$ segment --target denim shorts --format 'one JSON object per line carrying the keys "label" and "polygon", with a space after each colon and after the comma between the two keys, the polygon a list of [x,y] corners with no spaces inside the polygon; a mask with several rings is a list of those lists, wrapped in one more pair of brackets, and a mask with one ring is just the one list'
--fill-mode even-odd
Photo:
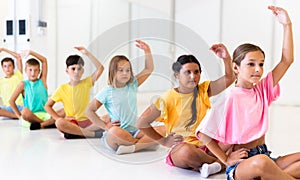
{"label": "denim shorts", "polygon": [[[12,113],[14,113],[14,112],[11,106],[0,106],[0,110],[1,109],[8,111]],[[23,106],[19,105],[17,105],[18,110],[21,112],[23,110]]]}
{"label": "denim shorts", "polygon": [[[259,154],[264,154],[271,158],[274,161],[278,160],[276,159],[278,158],[274,158],[270,157],[271,151],[268,151],[267,146],[264,144],[263,144],[249,150],[248,155],[247,159],[248,158],[249,158]],[[226,170],[227,178],[227,180],[234,180],[234,174],[235,170],[240,162],[236,163],[236,164],[232,166],[228,166]]]}

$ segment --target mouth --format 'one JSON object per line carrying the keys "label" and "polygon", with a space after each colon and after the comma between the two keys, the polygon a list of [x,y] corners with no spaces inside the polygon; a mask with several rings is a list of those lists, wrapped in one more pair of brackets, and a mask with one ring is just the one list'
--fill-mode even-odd
{"label": "mouth", "polygon": [[258,75],[253,75],[250,77],[256,78],[260,78],[262,76]]}

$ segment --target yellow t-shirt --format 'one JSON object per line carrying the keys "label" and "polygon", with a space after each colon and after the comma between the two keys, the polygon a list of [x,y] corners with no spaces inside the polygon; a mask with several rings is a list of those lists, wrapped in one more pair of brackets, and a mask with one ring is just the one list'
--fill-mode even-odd
{"label": "yellow t-shirt", "polygon": [[[4,107],[5,106],[10,106],[9,101],[9,100],[11,97],[11,96],[20,82],[23,81],[23,77],[22,73],[18,70],[16,70],[16,71],[12,77],[10,78],[1,78],[0,81],[0,95],[2,99]],[[23,106],[23,103],[21,95],[20,94],[16,100],[16,105],[20,105]]]}
{"label": "yellow t-shirt", "polygon": [[185,127],[192,117],[192,112],[191,105],[194,97],[193,93],[187,94],[183,94],[179,93],[173,89],[165,93],[162,97],[157,99],[154,104],[157,109],[161,111],[161,116],[160,121],[165,123],[166,129],[167,134],[174,132],[184,137],[184,141],[199,146],[204,145],[195,137],[196,130],[198,126],[206,114],[207,110],[212,107],[211,106],[208,94],[208,90],[210,82],[206,81],[198,85],[198,94],[196,102],[197,102],[197,121],[191,126],[187,130]]}
{"label": "yellow t-shirt", "polygon": [[85,111],[89,103],[90,99],[90,91],[93,85],[91,76],[88,77],[80,81],[80,83],[75,86],[72,86],[68,83],[61,85],[54,93],[51,97],[52,100],[56,102],[62,102],[66,115],[66,116],[70,116],[74,117],[77,121],[83,121],[87,119],[88,119],[85,113]]}

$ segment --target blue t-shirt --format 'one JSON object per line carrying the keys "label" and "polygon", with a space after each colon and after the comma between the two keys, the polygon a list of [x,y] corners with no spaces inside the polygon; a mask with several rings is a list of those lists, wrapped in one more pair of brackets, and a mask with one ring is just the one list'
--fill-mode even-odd
{"label": "blue t-shirt", "polygon": [[28,80],[24,80],[24,87],[25,97],[23,97],[24,108],[25,107],[29,109],[34,113],[39,112],[46,112],[44,108],[44,106],[46,103],[48,99],[48,94],[47,90],[44,85],[41,79],[36,80],[38,81],[33,82]]}
{"label": "blue t-shirt", "polygon": [[137,96],[138,82],[136,78],[135,78],[133,82],[121,88],[112,88],[114,87],[108,85],[104,88],[96,95],[95,99],[96,99],[104,105],[110,117],[111,121],[120,120],[120,127],[128,131],[134,131],[138,129],[135,126],[137,118],[138,118],[137,113]]}

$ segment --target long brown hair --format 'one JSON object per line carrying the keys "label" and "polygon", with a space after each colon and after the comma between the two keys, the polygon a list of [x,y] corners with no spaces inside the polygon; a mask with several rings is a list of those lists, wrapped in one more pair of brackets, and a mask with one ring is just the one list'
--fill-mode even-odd
{"label": "long brown hair", "polygon": [[116,87],[115,76],[117,71],[118,65],[119,62],[123,60],[128,61],[130,66],[130,79],[127,83],[127,84],[132,83],[134,78],[131,64],[129,60],[126,56],[120,55],[116,55],[118,56],[114,56],[111,60],[109,64],[108,80],[108,84],[112,86],[112,87]]}

